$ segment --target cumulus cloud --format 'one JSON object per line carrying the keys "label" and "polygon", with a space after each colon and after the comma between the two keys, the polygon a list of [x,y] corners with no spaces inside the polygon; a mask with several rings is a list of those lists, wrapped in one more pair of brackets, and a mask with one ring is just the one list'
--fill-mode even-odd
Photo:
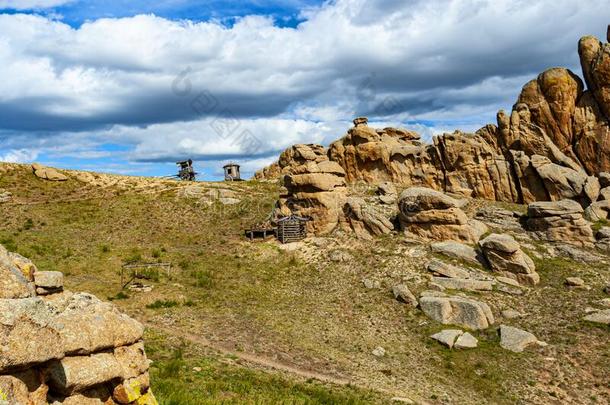
{"label": "cumulus cloud", "polygon": [[[214,21],[203,22],[175,21],[149,15],[94,20],[75,29],[59,21],[32,15],[0,15],[0,108],[0,129],[12,134],[28,134],[28,138],[66,139],[66,133],[103,146],[103,139],[130,146],[129,158],[138,161],[168,161],[187,155],[202,159],[243,158],[254,162],[268,157],[294,142],[326,142],[341,135],[354,115],[367,115],[375,120],[400,123],[440,120],[421,129],[428,133],[432,127],[445,128],[448,122],[464,123],[467,129],[493,121],[497,108],[510,108],[523,84],[539,72],[551,66],[566,66],[579,72],[576,42],[584,34],[603,34],[610,14],[606,0],[590,0],[585,7],[576,0],[425,0],[339,0],[303,10],[298,27],[281,27],[269,16],[246,16],[229,27]],[[264,144],[255,150],[235,142],[235,137],[221,136],[210,126],[219,119],[238,123]],[[31,4],[53,3],[31,0]]]}

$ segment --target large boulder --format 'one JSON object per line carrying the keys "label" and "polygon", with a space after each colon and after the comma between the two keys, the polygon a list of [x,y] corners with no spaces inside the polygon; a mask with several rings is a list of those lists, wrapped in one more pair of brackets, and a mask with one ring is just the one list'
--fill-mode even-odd
{"label": "large boulder", "polygon": [[318,234],[326,234],[333,230],[341,220],[347,191],[345,180],[345,174],[343,168],[335,162],[329,161],[325,148],[320,145],[295,145],[282,153],[279,160],[279,166],[284,176],[284,184],[287,192],[279,197],[278,206],[280,215],[289,215],[294,214],[312,219],[307,223],[308,231]]}
{"label": "large boulder", "polygon": [[60,332],[61,327],[56,320],[55,315],[40,297],[18,299],[0,299],[0,374],[15,369],[24,368],[34,364],[43,363],[52,359],[60,359],[64,357],[64,344]]}
{"label": "large boulder", "polygon": [[402,228],[408,233],[429,240],[454,240],[469,243],[475,243],[486,230],[486,227],[477,221],[470,220],[462,210],[458,201],[438,191],[420,187],[413,187],[405,190],[401,193],[399,201],[399,220]]}
{"label": "large boulder", "polygon": [[[158,405],[150,389],[150,384],[148,372],[149,365],[142,340],[143,328],[140,323],[120,312],[111,304],[103,302],[90,294],[76,294],[63,290],[63,275],[58,272],[38,271],[33,263],[24,257],[7,251],[0,245],[0,258],[3,293],[10,298],[0,298],[0,403],[27,405],[59,404],[76,405],[142,404]],[[25,297],[20,299],[15,286],[24,286]]]}
{"label": "large boulder", "polygon": [[137,321],[120,312],[114,305],[100,301],[95,296],[84,293],[79,293],[71,296],[61,304],[64,308],[60,308],[56,320],[61,326],[60,333],[64,343],[64,349],[66,353],[83,355],[93,353],[101,350],[133,344],[141,339],[143,334],[143,326]]}
{"label": "large boulder", "polygon": [[579,246],[588,247],[592,246],[595,241],[592,230],[589,223],[584,219],[583,214],[584,210],[578,203],[572,200],[563,200],[555,202],[537,202],[529,204],[527,226],[528,230],[532,232],[534,236],[540,239],[555,242],[562,242]]}
{"label": "large boulder", "polygon": [[450,325],[456,325],[474,330],[485,329],[494,323],[494,318],[490,308],[487,304],[468,298],[448,296],[421,296],[419,302],[421,309],[427,316],[440,323]]}
{"label": "large boulder", "polygon": [[378,236],[389,233],[394,229],[394,225],[391,220],[382,212],[374,208],[371,204],[367,204],[363,199],[352,197],[346,199],[343,211],[344,215],[352,230],[360,237],[367,239],[372,235]]}
{"label": "large boulder", "polygon": [[503,273],[505,276],[513,278],[522,283],[532,285],[539,284],[540,278],[536,272],[534,263],[531,258],[524,253],[513,237],[507,234],[491,234],[479,242],[480,247],[492,270]]}
{"label": "large boulder", "polygon": [[57,170],[53,168],[46,167],[36,163],[32,165],[32,169],[34,174],[39,178],[50,181],[64,181],[69,180],[67,176]]}

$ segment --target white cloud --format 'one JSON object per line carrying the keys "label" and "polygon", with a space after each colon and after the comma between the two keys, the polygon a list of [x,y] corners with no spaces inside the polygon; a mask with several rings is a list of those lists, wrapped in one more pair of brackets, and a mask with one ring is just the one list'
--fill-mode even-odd
{"label": "white cloud", "polygon": [[[544,68],[559,65],[578,69],[577,42],[582,34],[603,34],[610,14],[606,0],[589,0],[586,6],[575,0],[410,0],[339,0],[303,11],[306,20],[296,28],[279,28],[271,19],[255,15],[243,18],[230,28],[215,22],[173,21],[151,15],[91,21],[77,28],[41,16],[0,14],[0,129],[20,134],[31,144],[35,136],[50,149],[52,142],[76,137],[88,144],[81,148],[89,153],[106,140],[132,147],[132,160],[168,160],[187,153],[207,159],[235,155],[247,160],[250,150],[216,135],[209,125],[217,115],[234,116],[264,144],[256,158],[298,142],[327,142],[342,135],[354,116],[367,114],[374,120],[400,123],[415,120],[465,122],[468,128],[494,121],[497,108],[510,108],[521,86]],[[175,77],[188,66],[192,92],[183,97],[171,92]],[[193,98],[203,89],[213,95],[214,107],[204,110],[192,108]],[[53,1],[19,2],[41,7]],[[393,109],[379,108],[387,100],[393,101]],[[434,125],[422,127],[427,134]]]}
{"label": "white cloud", "polygon": [[29,163],[34,161],[38,156],[38,151],[30,149],[21,149],[19,150],[11,150],[4,154],[0,156],[0,161],[12,163]]}

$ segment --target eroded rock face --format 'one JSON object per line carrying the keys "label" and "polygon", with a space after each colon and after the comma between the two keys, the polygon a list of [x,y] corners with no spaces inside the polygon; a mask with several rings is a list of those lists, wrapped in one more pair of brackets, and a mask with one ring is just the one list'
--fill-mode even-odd
{"label": "eroded rock face", "polygon": [[[0,388],[10,404],[90,404],[136,403],[157,404],[149,389],[148,364],[142,341],[143,328],[140,323],[120,312],[112,305],[101,301],[89,294],[75,294],[63,290],[63,277],[62,273],[39,271],[27,258],[8,252],[0,245],[0,289],[6,298],[0,299]],[[130,389],[137,384],[139,389]]]}
{"label": "eroded rock face", "polygon": [[45,180],[54,181],[67,181],[68,177],[62,173],[57,170],[53,168],[46,167],[36,163],[32,165],[32,169],[35,175],[40,178]]}
{"label": "eroded rock face", "polygon": [[535,285],[539,283],[541,277],[536,273],[534,263],[531,258],[522,251],[519,245],[512,236],[505,234],[491,234],[479,242],[479,244],[492,270],[501,273],[507,277],[515,279],[521,283],[529,285]]}
{"label": "eroded rock face", "polygon": [[486,230],[486,226],[469,219],[459,206],[458,201],[438,191],[420,187],[412,187],[402,192],[399,199],[399,218],[401,226],[406,232],[428,240],[453,240],[471,243],[475,243]]}
{"label": "eroded rock face", "polygon": [[278,202],[279,211],[283,215],[295,214],[302,217],[312,218],[308,223],[308,230],[317,234],[324,234],[333,230],[341,219],[346,196],[345,172],[342,167],[335,162],[329,161],[325,148],[319,145],[296,145],[284,151],[280,157],[279,165],[284,176],[284,184],[288,193],[281,196]]}
{"label": "eroded rock face", "polygon": [[555,202],[537,202],[529,204],[527,226],[528,230],[532,232],[534,236],[542,240],[554,242],[562,242],[585,247],[591,247],[595,241],[592,230],[589,223],[584,219],[583,214],[584,210],[578,203],[572,200],[564,200]]}
{"label": "eroded rock face", "polygon": [[[431,144],[423,143],[417,133],[404,129],[391,128],[377,129],[369,127],[366,119],[358,118],[343,138],[332,143],[327,150],[319,145],[296,145],[283,153],[277,164],[268,168],[265,172],[288,176],[289,197],[281,199],[280,206],[293,213],[311,217],[310,229],[317,233],[329,232],[340,218],[345,196],[345,183],[364,182],[370,184],[394,183],[401,188],[422,187],[464,196],[499,201],[522,203],[571,199],[586,207],[600,199],[608,200],[610,192],[602,190],[610,183],[599,182],[597,177],[610,170],[610,45],[602,43],[594,37],[583,37],[578,48],[586,86],[579,77],[567,69],[552,67],[524,86],[510,113],[498,112],[496,125],[489,124],[472,134],[457,132],[434,137]],[[463,227],[464,217],[452,208],[445,208],[441,224],[446,229]],[[420,226],[406,225],[430,237],[438,226],[426,218]],[[477,242],[473,235],[466,235],[463,229],[451,231],[450,239]],[[382,194],[379,199],[386,204],[394,204],[393,198]],[[332,170],[321,169],[321,164],[336,165]]]}

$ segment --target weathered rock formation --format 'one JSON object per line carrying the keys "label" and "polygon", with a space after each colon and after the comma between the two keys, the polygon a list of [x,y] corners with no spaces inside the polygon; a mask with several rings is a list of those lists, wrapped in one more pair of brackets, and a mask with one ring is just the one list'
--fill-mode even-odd
{"label": "weathered rock formation", "polygon": [[45,180],[54,181],[65,181],[69,178],[64,174],[53,168],[46,167],[36,163],[32,165],[32,169],[34,174],[38,177]]}
{"label": "weathered rock formation", "polygon": [[475,330],[485,329],[492,325],[495,321],[491,310],[487,304],[473,299],[447,295],[442,293],[434,293],[433,295],[427,294],[420,297],[419,303],[422,310],[427,316],[442,324],[447,324],[456,325]]}
{"label": "weathered rock formation", "polygon": [[502,273],[504,276],[515,279],[521,283],[529,285],[535,285],[539,283],[540,278],[537,272],[536,274],[534,261],[522,251],[519,245],[512,236],[505,234],[491,234],[479,242],[479,244],[486,259],[493,271]]}
{"label": "weathered rock formation", "polygon": [[[459,195],[500,201],[522,203],[571,199],[586,207],[600,198],[608,201],[610,191],[600,192],[607,184],[600,184],[596,176],[610,170],[610,45],[602,43],[594,37],[583,37],[579,44],[579,54],[586,85],[571,71],[561,68],[549,69],[525,85],[510,114],[499,111],[496,125],[490,124],[471,134],[456,132],[434,137],[432,144],[423,143],[418,134],[410,130],[392,128],[376,129],[369,127],[366,119],[358,118],[344,137],[332,143],[328,149],[318,145],[298,145],[285,151],[277,164],[261,172],[258,177],[324,173],[307,162],[334,162],[344,170],[339,176],[348,183],[362,181],[372,184],[391,182],[402,187],[424,187]],[[295,200],[295,212],[312,214],[311,228],[327,231],[339,211],[336,207],[325,209],[336,202],[335,189],[344,192],[343,183],[333,176],[320,176],[317,180],[308,176],[288,183],[289,195],[284,198]],[[309,208],[303,208],[303,200],[312,200]]]}
{"label": "weathered rock formation", "polygon": [[554,242],[562,242],[587,247],[592,246],[595,241],[592,230],[589,223],[583,217],[583,208],[576,202],[572,200],[563,200],[555,202],[537,202],[529,204],[528,209],[528,214],[527,227],[538,239]]}
{"label": "weathered rock formation", "polygon": [[341,166],[335,162],[329,160],[325,148],[319,145],[296,145],[284,151],[280,157],[279,165],[284,176],[283,180],[287,193],[281,196],[278,205],[280,214],[287,215],[293,213],[302,217],[311,217],[313,221],[308,222],[309,231],[321,234],[329,232],[336,227],[342,215],[346,196],[345,172]]}
{"label": "weathered rock formation", "polygon": [[121,313],[112,305],[101,301],[89,294],[68,292],[63,289],[63,274],[56,272],[38,271],[32,262],[16,254],[8,252],[0,245],[0,354],[0,395],[10,404],[28,405],[57,404],[87,405],[92,404],[157,404],[151,391],[148,371],[149,365],[142,342],[143,328],[139,322]]}
{"label": "weathered rock formation", "polygon": [[430,240],[455,240],[470,243],[476,243],[482,234],[487,231],[487,227],[478,221],[469,219],[459,206],[458,201],[440,192],[431,189],[419,187],[407,188],[401,193],[399,201],[399,218],[402,228],[408,233]]}

